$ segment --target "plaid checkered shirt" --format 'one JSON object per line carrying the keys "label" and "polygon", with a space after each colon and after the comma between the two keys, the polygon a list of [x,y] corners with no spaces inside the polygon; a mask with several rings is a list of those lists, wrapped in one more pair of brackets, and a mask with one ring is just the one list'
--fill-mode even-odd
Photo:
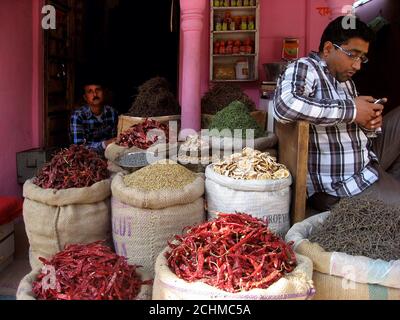
{"label": "plaid checkered shirt", "polygon": [[372,151],[372,144],[359,125],[354,122],[356,115],[356,109],[354,99],[357,95],[354,82],[350,80],[341,83],[336,80],[329,71],[326,62],[313,52],[307,57],[299,59],[288,65],[286,70],[279,79],[274,98],[274,118],[281,122],[287,123],[299,120],[310,122],[309,154],[307,183],[308,197],[317,192],[324,192],[337,197],[349,197],[360,193],[378,180],[378,172],[372,163],[379,161]]}
{"label": "plaid checkered shirt", "polygon": [[72,112],[74,113],[71,115],[70,128],[71,142],[74,144],[84,144],[89,148],[99,153],[104,153],[103,142],[117,136],[118,113],[111,106],[104,106],[103,113],[97,118],[91,111],[89,106],[84,106]]}

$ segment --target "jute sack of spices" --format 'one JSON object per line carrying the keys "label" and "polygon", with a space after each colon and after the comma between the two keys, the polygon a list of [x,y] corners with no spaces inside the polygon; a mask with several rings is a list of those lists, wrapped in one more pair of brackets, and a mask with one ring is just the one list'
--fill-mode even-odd
{"label": "jute sack of spices", "polygon": [[[24,277],[19,284],[16,295],[16,300],[37,300],[33,292],[32,291],[32,287],[33,283],[41,272],[41,268],[36,268]],[[142,285],[141,290],[135,300],[151,300],[152,296],[152,285]],[[142,280],[152,279],[151,277],[145,273],[141,272],[137,269],[137,274],[141,276]]]}
{"label": "jute sack of spices", "polygon": [[330,212],[325,212],[314,216],[294,225],[287,234],[285,240],[288,241],[294,241],[294,248],[297,253],[309,257],[312,261],[314,266],[313,279],[316,291],[315,300],[396,300],[400,299],[400,260],[395,260],[388,262],[382,260],[369,258],[362,256],[353,256],[345,253],[337,252],[327,252],[317,243],[312,243],[308,239],[315,229],[324,224],[324,221],[329,217]]}
{"label": "jute sack of spices", "polygon": [[154,274],[154,264],[157,257],[174,234],[181,233],[183,228],[205,221],[204,198],[204,178],[197,174],[195,180],[178,190],[166,189],[149,191],[136,187],[130,187],[125,184],[123,174],[119,173],[113,178],[111,187],[112,191],[112,200],[111,204],[112,210],[113,239],[115,248],[118,254],[127,257],[130,264],[141,265],[146,273]]}
{"label": "jute sack of spices", "polygon": [[214,171],[215,163],[207,167],[205,172],[206,178],[206,196],[208,215],[208,219],[212,219],[217,218],[218,212],[226,213],[231,212],[245,212],[253,216],[268,221],[269,228],[283,237],[289,229],[290,225],[289,217],[291,188],[290,187],[292,180],[291,175],[282,179],[271,179],[255,180],[235,179],[231,177],[220,174]]}
{"label": "jute sack of spices", "polygon": [[254,289],[247,291],[243,291],[236,293],[232,293],[222,290],[199,281],[190,283],[176,276],[170,269],[165,256],[165,252],[169,250],[168,246],[157,258],[155,268],[155,277],[153,285],[153,300],[307,300],[312,298],[315,293],[311,279],[312,277],[312,261],[306,257],[300,255],[296,255],[298,264],[294,271],[280,279],[266,289]]}
{"label": "jute sack of spices", "polygon": [[64,189],[64,190],[43,189],[36,185],[30,180],[26,181],[23,187],[23,195],[25,199],[23,207],[23,215],[27,234],[30,246],[30,253],[29,258],[32,269],[34,269],[42,264],[38,259],[38,257],[48,258],[60,251],[68,244],[75,243],[80,243],[85,244],[100,240],[106,240],[110,238],[110,196],[111,192],[110,187],[111,181],[107,179],[96,183],[89,187]]}

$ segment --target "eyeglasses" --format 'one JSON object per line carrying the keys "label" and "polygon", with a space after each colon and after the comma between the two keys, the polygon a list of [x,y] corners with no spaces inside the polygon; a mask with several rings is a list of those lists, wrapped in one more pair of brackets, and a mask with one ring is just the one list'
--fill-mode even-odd
{"label": "eyeglasses", "polygon": [[364,55],[360,56],[358,56],[343,48],[336,44],[333,44],[334,47],[340,50],[345,54],[351,59],[356,62],[359,61],[364,64],[368,62],[368,58]]}

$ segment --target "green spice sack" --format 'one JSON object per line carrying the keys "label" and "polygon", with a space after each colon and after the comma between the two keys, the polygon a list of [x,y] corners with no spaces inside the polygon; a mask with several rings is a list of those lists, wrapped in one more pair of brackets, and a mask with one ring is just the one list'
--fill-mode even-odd
{"label": "green spice sack", "polygon": [[[215,115],[208,129],[210,130],[217,129],[220,133],[220,135],[227,136],[229,134],[220,131],[226,129],[230,130],[230,136],[234,137],[234,129],[242,129],[242,138],[246,139],[246,129],[255,129],[254,136],[255,139],[265,136],[265,132],[259,126],[256,121],[250,114],[247,107],[243,103],[239,101],[234,101],[229,105]],[[215,133],[211,132],[210,131],[210,135],[215,136]]]}

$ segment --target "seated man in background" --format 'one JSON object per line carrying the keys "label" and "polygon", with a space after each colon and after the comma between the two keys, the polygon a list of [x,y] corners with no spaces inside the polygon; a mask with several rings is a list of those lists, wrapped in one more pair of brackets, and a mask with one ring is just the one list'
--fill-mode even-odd
{"label": "seated man in background", "polygon": [[87,104],[74,111],[71,117],[70,124],[71,144],[83,144],[87,147],[103,155],[107,146],[115,140],[117,135],[118,115],[115,109],[110,106],[104,104],[104,95],[102,86],[97,81],[89,81],[83,86],[84,92],[83,97],[86,103]]}
{"label": "seated man in background", "polygon": [[[319,50],[288,65],[284,74],[280,77],[274,99],[274,116],[279,121],[285,123],[303,120],[310,123],[310,133],[307,188],[310,206],[319,211],[327,211],[342,198],[368,193],[390,204],[400,203],[400,175],[392,171],[400,162],[400,108],[395,109],[382,119],[383,103],[377,103],[375,98],[368,96],[358,96],[354,83],[350,78],[368,61],[367,54],[373,34],[366,24],[355,18],[355,28],[348,28],[342,22],[344,17],[338,17],[326,27],[321,39]],[[381,128],[382,132],[374,139],[370,134]]]}

